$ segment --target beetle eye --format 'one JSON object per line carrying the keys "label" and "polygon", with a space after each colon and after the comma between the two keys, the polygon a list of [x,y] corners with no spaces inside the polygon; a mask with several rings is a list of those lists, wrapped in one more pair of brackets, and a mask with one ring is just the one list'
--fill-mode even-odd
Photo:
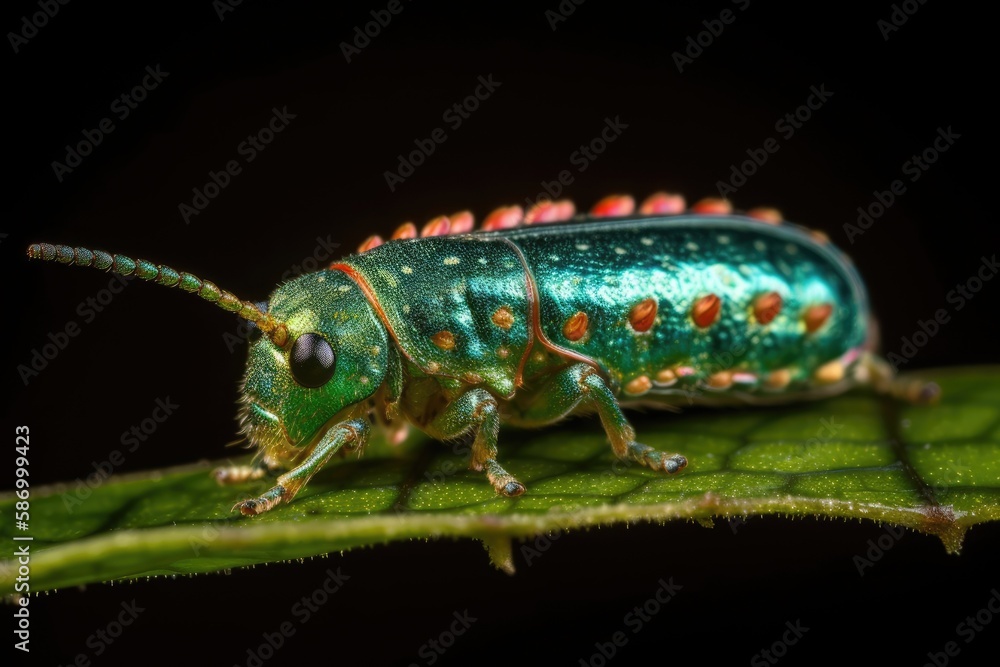
{"label": "beetle eye", "polygon": [[335,370],[336,356],[331,346],[321,335],[314,333],[307,333],[298,337],[292,346],[289,363],[293,377],[298,384],[307,388],[316,388],[322,386],[332,378]]}

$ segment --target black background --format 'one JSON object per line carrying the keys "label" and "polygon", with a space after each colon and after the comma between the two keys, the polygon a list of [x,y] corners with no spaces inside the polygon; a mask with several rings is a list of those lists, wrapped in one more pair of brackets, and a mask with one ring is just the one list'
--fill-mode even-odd
{"label": "black background", "polygon": [[[236,430],[233,418],[244,351],[229,352],[222,335],[237,330],[237,320],[190,297],[147,285],[130,286],[25,387],[15,369],[77,314],[76,306],[108,283],[98,272],[26,263],[22,250],[33,240],[83,245],[154,259],[211,279],[246,298],[264,298],[290,266],[301,262],[328,235],[346,255],[367,235],[468,207],[481,217],[494,207],[535,196],[565,168],[576,176],[566,192],[585,208],[607,193],[671,189],[694,199],[716,194],[716,183],[772,136],[781,147],[733,197],[737,206],[776,205],[790,218],[825,231],[851,254],[868,282],[888,352],[941,307],[953,317],[906,367],[996,363],[997,283],[990,283],[958,312],[945,296],[995,252],[993,126],[976,110],[993,106],[985,92],[993,80],[988,17],[944,3],[927,3],[885,40],[876,23],[894,11],[889,3],[774,7],[753,1],[744,12],[722,1],[684,8],[589,0],[552,31],[544,11],[558,7],[554,0],[530,8],[411,2],[348,64],[339,46],[385,4],[317,8],[307,3],[244,2],[220,19],[211,3],[69,3],[16,53],[6,45],[6,193],[0,249],[4,286],[8,425],[31,425],[34,483],[80,478],[166,395],[182,407],[120,469],[132,471],[224,456]],[[288,618],[290,605],[322,583],[327,567],[340,567],[351,581],[266,664],[310,663],[427,664],[418,650],[465,608],[478,620],[439,664],[578,664],[621,629],[624,615],[655,593],[658,579],[672,577],[685,588],[611,662],[656,665],[695,654],[700,660],[744,664],[781,636],[786,620],[811,628],[782,662],[921,663],[953,639],[962,645],[954,664],[976,664],[997,651],[1000,618],[965,645],[956,624],[982,608],[999,582],[996,525],[973,529],[961,557],[947,556],[937,539],[908,533],[861,578],[852,559],[885,532],[872,524],[766,518],[710,530],[694,524],[604,529],[560,537],[540,560],[511,577],[493,570],[475,542],[407,543],[221,575],[65,591],[33,600],[33,664],[58,664],[88,650],[85,640],[131,598],[148,611],[93,664],[245,664],[246,650]],[[850,244],[841,226],[903,174],[901,165],[949,126],[962,137],[865,233]],[[236,153],[241,141],[265,126],[276,106],[297,118],[188,225],[177,209]],[[111,113],[109,104],[158,64],[170,75],[60,184],[50,164]],[[438,126],[449,138],[393,193],[382,175]],[[440,115],[490,74],[502,84],[458,130],[447,128]],[[569,155],[599,133],[606,117],[619,117],[629,129],[581,174]],[[729,6],[738,17],[680,73],[671,56]],[[805,102],[813,85],[834,94],[790,140],[780,137],[774,122]],[[21,0],[5,5],[1,28],[15,31],[38,6]]]}

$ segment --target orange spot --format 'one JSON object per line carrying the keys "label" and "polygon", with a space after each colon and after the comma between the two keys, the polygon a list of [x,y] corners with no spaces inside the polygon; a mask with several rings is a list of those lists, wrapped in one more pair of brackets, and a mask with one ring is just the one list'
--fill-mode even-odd
{"label": "orange spot", "polygon": [[820,230],[810,230],[810,235],[813,239],[819,243],[824,245],[829,243],[830,239],[828,235],[824,232]]}
{"label": "orange spot", "polygon": [[520,224],[524,216],[523,209],[519,206],[516,205],[507,207],[499,207],[489,214],[484,221],[481,229],[484,231],[491,231],[516,227]]}
{"label": "orange spot", "polygon": [[822,304],[808,307],[803,315],[803,319],[807,333],[813,333],[820,329],[828,320],[833,311],[832,305],[828,304]]}
{"label": "orange spot", "polygon": [[783,389],[790,383],[792,375],[790,370],[786,369],[781,369],[772,372],[768,375],[764,383],[767,388],[774,389]]}
{"label": "orange spot", "polygon": [[383,241],[381,237],[377,235],[374,235],[367,238],[358,248],[358,252],[362,253],[379,246],[383,244]]}
{"label": "orange spot", "polygon": [[695,203],[691,208],[691,212],[699,214],[718,215],[727,215],[732,213],[732,205],[728,200],[717,198],[705,198]]}
{"label": "orange spot", "polygon": [[421,230],[421,237],[427,237],[440,236],[448,234],[450,229],[450,219],[446,216],[438,216],[427,223]]}
{"label": "orange spot", "polygon": [[575,314],[568,318],[563,328],[563,333],[566,339],[572,341],[578,341],[585,335],[588,325],[588,315],[582,311],[575,312]]}
{"label": "orange spot", "polygon": [[611,195],[602,199],[594,205],[590,212],[594,217],[609,217],[626,216],[632,214],[635,209],[635,202],[634,198],[628,195]]}
{"label": "orange spot", "polygon": [[839,360],[835,360],[823,365],[814,372],[813,378],[820,384],[832,384],[840,381],[844,378],[845,372],[844,366]]}
{"label": "orange spot", "polygon": [[652,387],[652,383],[649,377],[645,376],[639,376],[625,385],[624,389],[626,393],[634,395],[642,394],[649,391]]}
{"label": "orange spot", "polygon": [[667,369],[663,369],[657,372],[656,377],[656,382],[663,384],[668,384],[673,382],[677,380],[677,375],[674,370],[669,368]]}
{"label": "orange spot", "polygon": [[448,351],[454,349],[455,345],[455,340],[454,336],[450,331],[442,330],[431,337],[431,341],[438,347],[443,350]]}
{"label": "orange spot", "polygon": [[505,330],[509,330],[512,326],[514,322],[514,318],[513,314],[507,306],[500,306],[494,313],[491,318],[492,322],[497,326]]}
{"label": "orange spot", "polygon": [[778,209],[770,207],[757,207],[747,211],[747,216],[768,224],[779,225],[783,220],[783,215]]}
{"label": "orange spot", "polygon": [[450,234],[463,234],[471,231],[474,226],[474,219],[473,215],[470,211],[466,210],[453,214],[450,218],[451,227]]}
{"label": "orange spot", "polygon": [[663,192],[657,192],[647,198],[641,205],[639,209],[640,213],[645,215],[658,214],[678,214],[684,212],[686,205],[686,201],[682,195]]}
{"label": "orange spot", "polygon": [[393,233],[391,237],[393,239],[412,239],[417,237],[417,229],[413,222],[406,222],[398,227]]}
{"label": "orange spot", "polygon": [[714,389],[727,389],[733,384],[733,373],[730,371],[721,371],[708,377],[707,382],[708,386]]}
{"label": "orange spot", "polygon": [[782,298],[776,291],[756,297],[753,308],[755,317],[758,322],[765,325],[770,323],[779,314],[782,307]]}
{"label": "orange spot", "polygon": [[635,305],[631,310],[629,316],[629,320],[633,329],[638,332],[644,332],[649,330],[652,326],[656,318],[658,305],[656,300],[652,298],[647,298]]}
{"label": "orange spot", "polygon": [[712,293],[696,301],[692,309],[692,317],[696,325],[701,328],[707,328],[717,320],[721,310],[721,299]]}
{"label": "orange spot", "polygon": [[502,359],[506,359],[509,355],[509,350],[505,347],[502,346],[497,348],[496,353],[498,357]]}
{"label": "orange spot", "polygon": [[547,200],[535,204],[524,216],[523,224],[539,224],[564,221],[570,219],[575,214],[575,205],[569,200],[563,200],[555,201]]}

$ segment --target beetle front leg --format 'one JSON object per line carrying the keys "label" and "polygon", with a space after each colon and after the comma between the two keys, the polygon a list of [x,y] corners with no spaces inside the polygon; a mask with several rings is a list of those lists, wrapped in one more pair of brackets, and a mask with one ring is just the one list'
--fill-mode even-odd
{"label": "beetle front leg", "polygon": [[316,472],[320,470],[335,453],[343,447],[348,446],[355,448],[363,446],[369,437],[370,429],[368,421],[363,418],[339,423],[328,430],[315,446],[309,456],[297,467],[278,477],[276,485],[257,498],[244,500],[236,504],[233,509],[239,508],[243,515],[252,516],[268,511],[281,502],[290,502],[298,492]]}
{"label": "beetle front leg", "polygon": [[470,468],[480,472],[485,471],[489,480],[498,494],[510,497],[515,497],[525,493],[525,487],[497,462],[497,442],[500,424],[499,408],[496,398],[484,389],[477,388],[468,391],[452,402],[432,420],[426,429],[429,434],[440,439],[449,439],[456,438],[475,428],[475,437],[472,447]]}
{"label": "beetle front leg", "polygon": [[663,452],[635,441],[635,431],[622,412],[614,395],[594,368],[586,364],[576,364],[555,373],[533,392],[533,400],[522,408],[511,422],[526,426],[539,426],[554,422],[572,413],[587,410],[596,410],[611,443],[613,451],[619,458],[632,460],[652,469],[673,473],[677,472],[687,466],[687,459],[683,455]]}

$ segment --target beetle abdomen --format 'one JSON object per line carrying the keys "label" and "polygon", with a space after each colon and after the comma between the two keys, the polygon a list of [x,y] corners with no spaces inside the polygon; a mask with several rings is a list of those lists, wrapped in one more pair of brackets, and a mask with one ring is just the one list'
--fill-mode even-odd
{"label": "beetle abdomen", "polygon": [[711,389],[777,390],[838,382],[867,339],[869,318],[866,293],[857,274],[840,252],[794,225],[775,226],[736,216],[676,216],[545,226],[501,232],[522,250],[538,292],[540,326],[550,341],[594,360],[613,380],[624,397],[639,396],[684,378]]}

